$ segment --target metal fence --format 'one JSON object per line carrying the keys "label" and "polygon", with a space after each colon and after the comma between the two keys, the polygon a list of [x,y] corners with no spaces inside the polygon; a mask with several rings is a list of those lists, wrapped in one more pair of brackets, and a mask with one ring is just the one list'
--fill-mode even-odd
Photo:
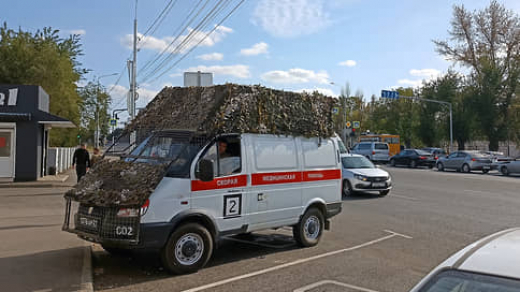
{"label": "metal fence", "polygon": [[47,149],[46,165],[45,174],[46,175],[52,174],[51,168],[54,168],[56,174],[64,172],[72,167],[73,157],[74,152],[76,148],[70,147],[52,147]]}

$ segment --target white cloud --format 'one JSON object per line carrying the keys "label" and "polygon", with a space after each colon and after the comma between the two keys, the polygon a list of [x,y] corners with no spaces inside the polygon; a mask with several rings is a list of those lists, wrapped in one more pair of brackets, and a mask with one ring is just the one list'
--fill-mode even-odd
{"label": "white cloud", "polygon": [[221,53],[208,53],[210,54],[205,54],[197,56],[196,58],[208,61],[215,61],[222,60],[223,58],[223,54]]}
{"label": "white cloud", "polygon": [[219,66],[204,66],[202,65],[188,68],[182,71],[189,72],[198,72],[196,71],[213,73],[216,75],[225,75],[232,76],[238,78],[244,79],[245,78],[249,78],[251,75],[249,70],[249,66],[243,65],[237,64],[239,65]]}
{"label": "white cloud", "polygon": [[441,76],[441,71],[440,71],[436,69],[413,69],[408,73],[413,76],[428,78],[430,79],[438,77],[440,74]]}
{"label": "white cloud", "polygon": [[175,73],[168,75],[173,78],[178,77],[179,77],[183,76],[183,73]]}
{"label": "white cloud", "polygon": [[401,79],[399,81],[398,79],[398,84],[402,86],[409,87],[415,87],[413,88],[420,87],[422,84],[423,80],[419,79],[420,80]]}
{"label": "white cloud", "polygon": [[311,70],[307,70],[299,68],[294,68],[287,71],[282,71],[278,70],[266,72],[261,76],[262,80],[275,83],[290,83],[294,84],[299,83],[315,83],[326,84],[330,82],[328,73],[325,71],[315,72]]}
{"label": "white cloud", "polygon": [[356,66],[357,62],[353,60],[346,60],[348,61],[341,62],[337,65],[349,67],[353,67]]}
{"label": "white cloud", "polygon": [[335,93],[330,89],[326,88],[314,88],[312,89],[304,89],[296,90],[296,92],[304,92],[311,93],[315,91],[317,91],[322,94],[327,96],[336,97],[339,95]]}
{"label": "white cloud", "polygon": [[[183,53],[189,50],[198,44],[202,40],[203,40],[199,46],[210,47],[223,40],[229,33],[234,31],[230,28],[220,26],[205,39],[204,39],[209,30],[205,32],[188,29],[188,34],[182,35],[176,40],[171,36],[165,37],[161,39],[150,36],[144,36],[138,32],[139,43],[138,46],[141,49],[155,50],[160,52],[164,51],[171,53]],[[130,49],[132,48],[133,39],[133,35],[128,34],[121,39],[121,44]],[[179,45],[185,41],[190,33],[192,33],[191,37],[180,48],[176,49]],[[169,46],[172,41],[173,45]]]}
{"label": "white cloud", "polygon": [[251,48],[241,49],[240,54],[243,55],[248,56],[252,56],[262,54],[267,54],[268,52],[268,44],[267,44],[263,42],[259,42],[261,43],[254,44]]}
{"label": "white cloud", "polygon": [[76,29],[74,30],[69,30],[68,32],[71,34],[80,35],[84,35],[86,34],[86,30],[82,29]]}
{"label": "white cloud", "polygon": [[253,23],[260,26],[269,33],[277,37],[294,37],[302,35],[306,35],[314,33],[323,29],[330,25],[331,21],[329,15],[324,8],[325,0],[259,0],[254,11],[252,19]]}

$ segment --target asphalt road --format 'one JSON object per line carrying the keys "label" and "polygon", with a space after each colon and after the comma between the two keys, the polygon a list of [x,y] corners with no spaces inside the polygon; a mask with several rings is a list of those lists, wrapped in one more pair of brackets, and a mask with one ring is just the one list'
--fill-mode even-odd
{"label": "asphalt road", "polygon": [[226,240],[221,249],[217,250],[207,267],[195,274],[180,276],[169,275],[161,267],[154,255],[112,256],[97,247],[94,253],[94,284],[97,291],[266,291],[367,291],[407,291],[433,268],[454,252],[484,236],[508,228],[520,225],[520,177],[502,177],[498,175],[443,173],[425,169],[388,168],[396,185],[388,196],[383,198],[374,195],[360,194],[344,200],[342,213],[332,220],[332,231],[326,232],[318,247],[303,249],[296,248],[291,239],[289,230],[272,231],[261,237],[262,246],[249,243]]}

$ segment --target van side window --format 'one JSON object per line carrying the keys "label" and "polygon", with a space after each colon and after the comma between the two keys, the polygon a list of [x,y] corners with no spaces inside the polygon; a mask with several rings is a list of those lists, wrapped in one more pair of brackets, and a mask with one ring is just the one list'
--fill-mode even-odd
{"label": "van side window", "polygon": [[225,138],[220,138],[210,146],[206,152],[201,158],[202,159],[209,160],[213,161],[214,167],[214,177],[219,177],[226,176],[242,172],[241,171],[241,154],[240,139],[237,137],[223,137]]}

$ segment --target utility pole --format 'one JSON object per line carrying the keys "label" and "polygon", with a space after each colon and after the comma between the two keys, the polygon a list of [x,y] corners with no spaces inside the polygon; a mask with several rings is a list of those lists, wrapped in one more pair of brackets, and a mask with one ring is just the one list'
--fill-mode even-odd
{"label": "utility pole", "polygon": [[[131,72],[130,95],[130,101],[128,110],[130,116],[130,120],[134,120],[136,113],[136,104],[137,94],[136,87],[137,89],[136,80],[136,74],[137,52],[137,14],[138,0],[135,0],[135,11],[134,26],[133,49],[133,58],[131,62]],[[136,132],[134,131],[130,133],[130,145],[134,145],[136,142]]]}

